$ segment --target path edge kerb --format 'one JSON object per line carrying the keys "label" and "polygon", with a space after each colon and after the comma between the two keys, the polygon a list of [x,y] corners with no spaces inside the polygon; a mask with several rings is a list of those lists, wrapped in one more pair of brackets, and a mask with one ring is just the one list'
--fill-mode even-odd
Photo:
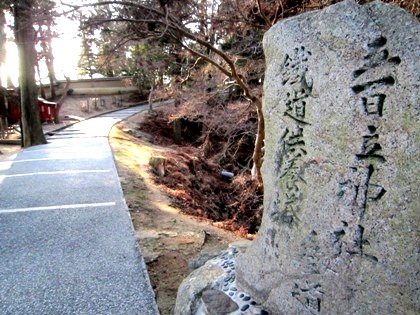
{"label": "path edge kerb", "polygon": [[[118,184],[124,207],[130,223],[132,236],[134,241],[134,245],[137,251],[137,255],[141,265],[142,269],[147,271],[147,276],[145,279],[146,285],[150,287],[156,301],[155,306],[155,310],[156,314],[160,314],[157,304],[156,295],[154,291],[152,286],[148,269],[144,259],[138,239],[136,238],[134,225],[131,217],[129,208],[126,201],[123,189],[122,188],[117,166],[117,162],[115,158],[114,152],[110,143],[110,134],[112,130],[117,125],[134,116],[138,114],[147,110],[149,108],[145,107],[137,112],[124,118],[112,125],[108,133],[107,137],[109,146],[112,154],[112,158],[114,163],[114,169],[116,174],[118,178]],[[143,106],[148,104],[148,102],[144,102],[131,105],[126,108],[113,111],[112,112],[115,112],[134,107],[139,106]],[[174,102],[170,99],[157,102],[159,104],[154,106],[159,107],[170,105],[168,102]],[[111,112],[108,112],[101,115],[112,113]],[[100,114],[95,117],[101,116]],[[61,129],[67,128],[67,126]]]}
{"label": "path edge kerb", "polygon": [[[83,121],[89,120],[95,118],[108,114],[128,109],[133,107],[146,105],[150,102],[146,101],[142,101],[137,103],[131,104],[125,107],[116,109],[95,115],[82,120]],[[69,125],[62,126],[56,129],[51,130],[44,133],[46,135],[51,136],[55,133],[70,127],[76,124],[81,122],[82,121],[77,121],[75,122],[67,124]],[[169,98],[167,99],[163,99],[155,102],[152,104],[159,104],[154,106],[160,107],[163,106],[170,104],[163,104],[165,103],[174,102],[174,100]],[[135,113],[135,114],[128,116],[120,121],[115,124],[117,124],[139,113]]]}

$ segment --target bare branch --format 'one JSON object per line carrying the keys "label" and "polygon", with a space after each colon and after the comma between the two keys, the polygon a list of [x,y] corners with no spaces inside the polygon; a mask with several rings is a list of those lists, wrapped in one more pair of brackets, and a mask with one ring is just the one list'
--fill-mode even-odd
{"label": "bare branch", "polygon": [[220,65],[219,63],[212,59],[207,55],[201,53],[195,50],[181,42],[179,43],[187,50],[193,54],[212,64],[213,65],[228,77],[232,77],[232,73],[227,70]]}
{"label": "bare branch", "polygon": [[165,24],[165,29],[159,37],[159,38],[163,38],[166,33],[167,32],[169,27],[169,23],[168,19],[169,11],[166,3],[164,7],[165,13],[165,20],[166,26]]}
{"label": "bare branch", "polygon": [[269,20],[265,14],[262,9],[261,2],[260,0],[256,0],[257,5],[260,16],[263,18],[267,26],[272,26],[272,24]]}

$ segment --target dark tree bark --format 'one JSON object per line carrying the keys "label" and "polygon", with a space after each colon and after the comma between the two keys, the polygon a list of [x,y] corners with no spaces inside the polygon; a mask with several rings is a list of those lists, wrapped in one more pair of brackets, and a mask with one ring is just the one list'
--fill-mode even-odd
{"label": "dark tree bark", "polygon": [[[2,8],[0,4],[0,71],[5,60],[6,51],[5,49],[6,39],[6,35],[3,30],[4,26],[6,23],[4,10]],[[3,82],[2,81],[0,76],[0,87],[1,87]]]}
{"label": "dark tree bark", "polygon": [[57,106],[55,114],[54,121],[56,123],[60,123],[60,119],[59,114],[65,99],[70,88],[70,84],[71,82],[69,77],[65,77],[66,79],[66,84],[64,88],[63,93],[59,100],[57,102]]}
{"label": "dark tree bark", "polygon": [[54,62],[53,64],[54,59],[53,54],[51,42],[52,40],[52,35],[51,26],[47,24],[47,30],[44,35],[45,38],[41,41],[41,46],[44,52],[45,58],[45,62],[48,70],[48,74],[51,94],[51,99],[55,100],[57,96],[56,94],[55,83],[56,79],[55,75]]}
{"label": "dark tree bark", "polygon": [[33,4],[33,0],[16,0],[13,4],[14,17],[15,23],[15,38],[19,54],[19,71],[20,75],[19,80],[20,88],[21,110],[22,146],[27,147],[47,143],[42,128],[37,100],[37,89],[35,77],[36,52],[34,47],[35,43],[35,33],[33,26],[31,11]]}
{"label": "dark tree bark", "polygon": [[46,99],[46,95],[44,87],[41,81],[42,81],[41,73],[40,69],[39,62],[37,62],[36,67],[36,71],[38,76],[40,89],[40,93],[42,98]]}
{"label": "dark tree bark", "polygon": [[36,31],[37,35],[37,44],[40,44],[41,50],[38,54],[38,63],[44,61],[47,68],[51,95],[51,99],[54,100],[57,98],[55,85],[56,79],[54,65],[54,60],[52,44],[53,38],[57,36],[52,28],[55,24],[55,18],[57,15],[55,1],[49,0],[35,0],[33,15],[36,17],[36,23],[38,27]]}
{"label": "dark tree bark", "polygon": [[[5,126],[6,128],[7,123],[7,119],[6,96],[6,90],[2,87],[3,83],[0,76],[0,137],[4,131]],[[0,71],[2,67],[5,60],[5,54],[6,52],[5,47],[6,39],[6,35],[3,30],[6,22],[4,10],[3,9],[1,4],[0,7]]]}

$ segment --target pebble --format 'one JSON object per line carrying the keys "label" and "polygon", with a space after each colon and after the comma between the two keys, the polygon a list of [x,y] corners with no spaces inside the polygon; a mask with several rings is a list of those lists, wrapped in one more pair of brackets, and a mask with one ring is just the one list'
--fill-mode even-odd
{"label": "pebble", "polygon": [[250,305],[246,304],[241,307],[241,311],[245,311],[250,307],[248,306]]}
{"label": "pebble", "polygon": [[225,274],[223,278],[223,290],[225,293],[227,298],[229,298],[234,302],[235,300],[239,302],[239,306],[242,303],[237,300],[240,299],[248,304],[243,304],[240,310],[242,312],[246,312],[249,308],[253,314],[268,315],[270,314],[266,311],[261,309],[256,301],[252,300],[250,296],[243,293],[238,294],[238,290],[235,286],[236,275],[235,268],[235,260],[236,254],[240,252],[236,248],[232,248],[229,252],[224,253],[220,258],[220,265],[224,270]]}

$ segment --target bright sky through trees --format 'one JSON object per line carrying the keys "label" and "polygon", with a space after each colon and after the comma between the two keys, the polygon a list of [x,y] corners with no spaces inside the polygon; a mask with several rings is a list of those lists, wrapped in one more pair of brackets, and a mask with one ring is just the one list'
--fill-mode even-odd
{"label": "bright sky through trees", "polygon": [[[54,65],[57,79],[59,80],[64,79],[64,75],[73,79],[77,79],[77,71],[78,61],[80,57],[81,43],[78,34],[78,23],[62,16],[56,20],[57,26],[56,24],[55,30],[59,35],[59,37],[53,39],[52,43],[54,58]],[[6,31],[8,40],[6,46],[6,60],[5,67],[2,67],[0,75],[4,86],[6,83],[7,75],[9,75],[14,85],[18,86],[18,54],[16,46],[14,42],[13,30],[11,28],[13,25],[13,18],[8,14]],[[48,78],[46,66],[41,61],[40,65],[41,69],[41,75],[44,83],[48,83]]]}
{"label": "bright sky through trees", "polygon": [[64,78],[64,74],[71,78],[77,78],[77,67],[80,56],[81,46],[81,42],[78,33],[78,24],[64,17],[57,20],[57,29],[61,37],[53,39],[52,46],[55,60],[54,62],[57,78]]}

